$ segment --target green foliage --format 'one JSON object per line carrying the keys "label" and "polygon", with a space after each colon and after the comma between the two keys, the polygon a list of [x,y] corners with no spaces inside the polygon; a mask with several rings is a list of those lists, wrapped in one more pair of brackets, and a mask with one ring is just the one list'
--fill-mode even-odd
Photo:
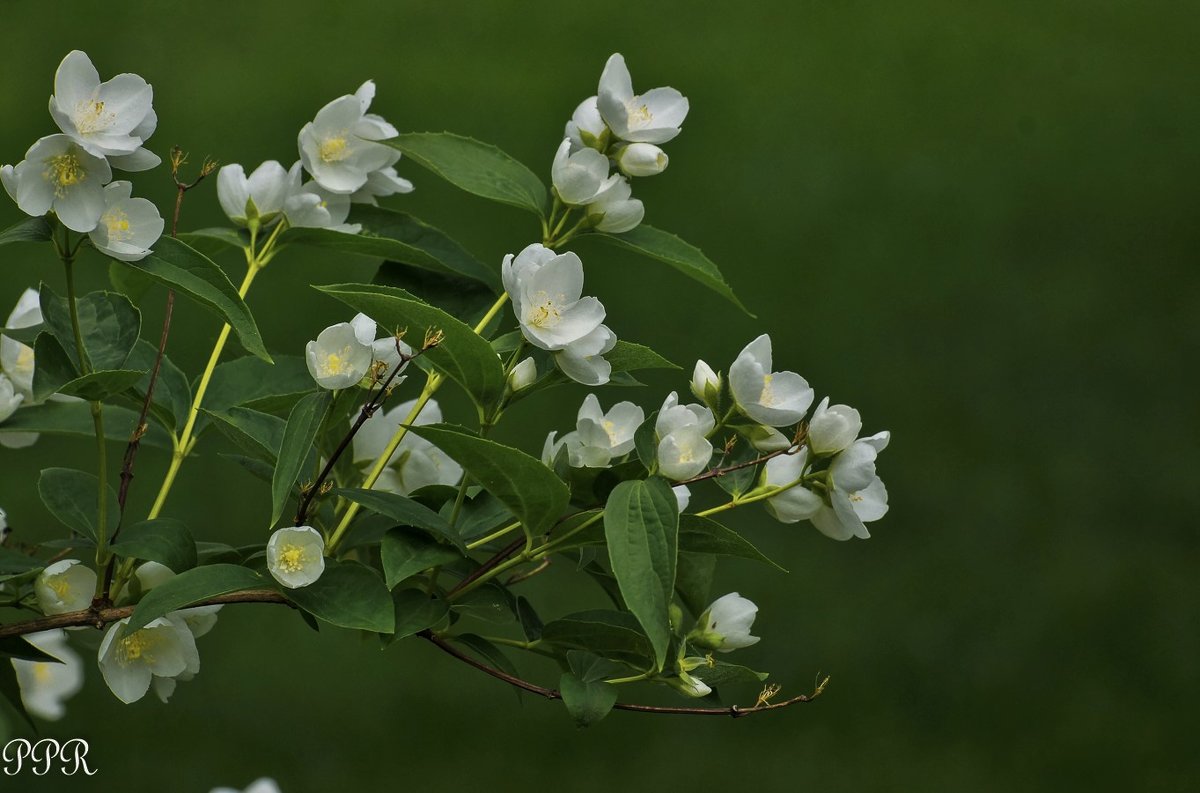
{"label": "green foliage", "polygon": [[461,540],[445,518],[413,499],[384,491],[356,489],[337,489],[337,495],[359,504],[376,513],[388,517],[401,526],[414,527],[423,530],[452,543],[461,550],[465,550]]}
{"label": "green foliage", "polygon": [[330,405],[331,393],[323,390],[309,394],[298,401],[289,416],[281,437],[277,463],[272,481],[272,512],[270,525],[274,526],[281,516],[303,467],[312,449],[322,422]]}
{"label": "green foliage", "polygon": [[278,417],[243,407],[233,407],[222,413],[208,412],[214,418],[216,427],[249,455],[275,466],[282,441],[286,422]]}
{"label": "green foliage", "polygon": [[387,588],[374,570],[354,562],[340,562],[326,559],[326,569],[318,580],[303,588],[280,590],[295,604],[319,619],[339,627],[391,634],[395,628],[395,617],[392,598]]}
{"label": "green foliage", "polygon": [[28,727],[36,733],[37,729],[25,708],[22,698],[14,666],[8,661],[0,662],[0,695],[25,723]]}
{"label": "green foliage", "polygon": [[226,594],[263,587],[267,583],[259,574],[248,568],[232,564],[208,564],[182,572],[149,591],[138,604],[129,619],[128,629],[134,632],[150,622],[169,613],[201,602],[207,599]]}
{"label": "green foliage", "polygon": [[[186,423],[192,400],[192,390],[185,374],[164,354],[154,388],[150,414],[168,431],[181,431]],[[157,353],[157,347],[143,339],[136,344],[127,362],[129,367],[147,372],[133,387],[131,398],[126,402],[138,409],[143,404]]]}
{"label": "green foliage", "polygon": [[181,573],[196,566],[198,560],[196,542],[184,523],[174,518],[159,518],[136,523],[121,529],[118,541],[110,546],[111,551],[119,556],[131,559],[154,561],[164,565],[176,573]]}
{"label": "green foliage", "polygon": [[[57,519],[69,528],[95,541],[99,524],[98,495],[99,481],[95,475],[73,469],[61,468],[48,468],[41,472],[38,482],[38,492],[48,511]],[[107,526],[116,526],[120,516],[115,492],[105,484],[109,492],[107,503]]]}
{"label": "green foliage", "polygon": [[540,179],[525,166],[494,146],[448,132],[438,133],[407,133],[383,142],[401,151],[408,157],[461,189],[484,198],[528,210],[544,218],[547,206],[547,191]]}
{"label": "green foliage", "polygon": [[381,558],[386,582],[389,589],[396,587],[403,580],[422,571],[459,560],[462,556],[461,552],[454,548],[431,539],[427,534],[408,528],[396,528],[387,532],[381,544]]}
{"label": "green foliage", "polygon": [[764,555],[751,543],[738,533],[709,518],[696,515],[686,514],[680,516],[678,545],[680,551],[702,554],[749,559],[767,564],[782,572],[788,571]]}
{"label": "green foliage", "polygon": [[629,609],[637,618],[653,646],[657,665],[661,669],[665,663],[671,636],[669,610],[675,583],[678,546],[679,518],[676,500],[670,486],[665,480],[656,477],[646,480],[630,480],[616,486],[609,497],[604,511],[604,527],[612,569]]}
{"label": "green foliage", "polygon": [[422,590],[398,588],[392,594],[395,613],[395,622],[394,635],[388,639],[400,639],[436,626],[445,620],[449,614],[449,607],[443,599],[432,596]]}
{"label": "green foliage", "polygon": [[0,233],[0,246],[18,242],[46,242],[51,240],[53,233],[53,228],[48,218],[44,217],[25,217]]}
{"label": "green foliage", "polygon": [[[123,368],[139,337],[141,323],[140,312],[124,295],[111,292],[92,292],[80,297],[77,302],[77,310],[86,359],[93,370],[109,370]],[[47,330],[54,336],[72,362],[80,361],[67,301],[43,285],[40,294],[40,304]]]}
{"label": "green foliage", "polygon": [[557,647],[564,654],[570,650],[585,650],[607,658],[623,661],[639,668],[645,668],[655,663],[656,652],[648,637],[643,631],[636,617],[628,612],[611,610],[590,610],[571,614],[549,622],[542,627],[541,642]]}
{"label": "green foliage", "polygon": [[290,406],[302,395],[313,390],[313,380],[303,357],[279,355],[269,362],[249,355],[221,363],[215,369],[203,404],[207,410],[219,412],[235,406],[241,406],[270,412],[282,405]]}
{"label": "green foliage", "polygon": [[[94,436],[94,428],[89,405],[82,402],[51,402],[20,409],[0,425],[0,434],[17,433],[38,433],[73,436]],[[104,405],[103,411],[106,440],[127,442],[135,427],[138,416],[135,412],[122,407]],[[152,426],[142,440],[143,445],[170,448],[170,441],[161,428]]]}

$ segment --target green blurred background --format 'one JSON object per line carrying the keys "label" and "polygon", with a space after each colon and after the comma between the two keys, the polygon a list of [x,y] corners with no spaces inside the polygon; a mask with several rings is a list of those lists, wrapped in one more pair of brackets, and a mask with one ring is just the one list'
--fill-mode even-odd
{"label": "green blurred background", "polygon": [[[87,688],[47,735],[90,738],[96,778],[2,779],[0,790],[197,791],[274,775],[286,791],[746,788],[757,790],[1197,790],[1200,776],[1194,748],[1200,699],[1195,456],[1200,419],[1190,381],[1199,342],[1196,202],[1200,19],[1189,2],[775,2],[706,8],[700,3],[217,2],[7,3],[3,12],[1,162],[16,162],[36,137],[56,131],[45,109],[57,61],[71,48],[86,49],[104,76],[132,70],[152,81],[160,124],[150,146],[248,164],[295,160],[295,132],[325,101],[376,78],[378,110],[403,130],[452,130],[494,142],[544,175],[573,106],[592,92],[607,54],[623,51],[640,89],[670,83],[693,105],[665,176],[636,183],[651,224],[680,233],[712,257],[759,319],[751,320],[663,266],[582,241],[590,292],[604,299],[613,329],[687,366],[699,355],[721,369],[753,335],[771,332],[779,364],[802,372],[819,392],[861,408],[869,430],[892,429],[895,440],[880,460],[893,508],[868,542],[833,543],[806,525],[782,526],[752,508],[730,520],[792,573],[727,562],[719,583],[760,603],[760,644],[738,655],[799,694],[822,672],[833,676],[827,695],[814,704],[738,721],[616,714],[589,730],[576,730],[558,704],[526,699],[413,639],[387,651],[331,629],[314,636],[295,615],[262,607],[230,608],[200,645],[204,670],[164,707],[151,697],[130,707],[115,701],[90,663]],[[249,299],[272,351],[291,353],[344,313],[308,285],[370,278],[371,261],[289,250],[259,280]],[[216,454],[190,461],[168,509],[206,538],[245,543],[262,535],[270,499],[258,482]],[[458,193],[415,165],[400,163],[418,191],[388,201],[445,229],[490,263],[536,239],[536,223],[522,213]],[[0,450],[0,501],[26,540],[56,534],[33,488],[40,467],[92,462],[90,444],[45,438],[31,451]],[[535,451],[548,430],[569,428],[582,391],[559,391],[516,408],[502,436]],[[0,307],[42,278],[59,287],[62,273],[48,248],[5,247]],[[169,353],[195,374],[217,333],[210,315],[181,303]],[[529,587],[545,616],[603,600],[594,585],[558,570]],[[184,229],[223,222],[211,184],[188,197]],[[147,507],[165,459],[143,451],[132,508]],[[666,389],[686,387],[684,376],[652,378],[652,389],[602,393],[656,407]],[[134,176],[135,191],[168,206],[170,182],[164,169]],[[147,328],[160,321],[160,291],[144,303]],[[105,283],[99,258],[83,268],[89,288]],[[521,663],[528,674],[553,683],[547,667]],[[470,420],[458,399],[446,399],[450,417]],[[4,198],[0,226],[21,217]],[[221,261],[240,279],[236,256]]]}

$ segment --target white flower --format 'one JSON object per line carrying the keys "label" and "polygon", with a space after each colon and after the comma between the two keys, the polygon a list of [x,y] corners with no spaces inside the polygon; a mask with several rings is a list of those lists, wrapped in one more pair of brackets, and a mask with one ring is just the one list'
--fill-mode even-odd
{"label": "white flower", "polygon": [[92,155],[107,158],[113,166],[129,171],[146,170],[159,164],[161,158],[141,148],[155,130],[158,121],[152,106],[153,89],[142,77],[124,72],[102,83],[94,66],[85,53],[76,50],[69,53],[60,64],[56,73],[54,91],[49,104],[50,113],[61,130]]}
{"label": "white flower", "polygon": [[588,394],[581,405],[577,417],[576,433],[581,445],[572,452],[572,465],[579,467],[604,468],[608,466],[612,460],[626,455],[634,450],[634,434],[645,419],[643,408],[628,401],[617,403],[606,414],[601,407],[598,398],[593,394]]}
{"label": "white flower", "polygon": [[511,391],[515,393],[531,386],[536,382],[538,375],[536,364],[532,357],[527,357],[514,366],[508,377],[508,385]]}
{"label": "white flower", "polygon": [[610,233],[621,233],[631,230],[641,223],[644,217],[644,206],[640,200],[631,198],[632,191],[628,179],[622,177],[614,181],[610,181],[607,186],[586,208],[588,220],[598,231]]}
{"label": "white flower", "polygon": [[685,485],[676,485],[672,490],[676,498],[678,512],[683,513],[687,508],[690,502],[691,494],[690,488]]}
{"label": "white flower", "polygon": [[796,483],[801,479],[808,461],[808,448],[803,448],[794,454],[779,455],[768,460],[765,466],[765,484],[775,487],[787,487],[788,489],[768,499],[764,505],[769,513],[782,523],[793,523],[810,518],[822,508],[823,504],[821,496]]}
{"label": "white flower", "polygon": [[712,689],[699,678],[692,675],[680,669],[678,678],[669,679],[667,683],[683,694],[691,697],[700,698],[712,693]]}
{"label": "white flower", "polygon": [[272,779],[264,777],[256,780],[242,791],[227,787],[215,788],[209,793],[281,793],[280,789],[277,783]]}
{"label": "white flower", "polygon": [[590,386],[595,386],[607,384],[611,376],[612,365],[603,357],[616,346],[617,336],[605,325],[601,324],[594,330],[582,338],[570,343],[563,349],[555,353],[555,362],[563,373],[575,382]]}
{"label": "white flower", "polygon": [[[369,174],[364,186],[351,195],[352,203],[360,203],[372,205],[377,205],[377,198],[389,196],[395,194],[404,194],[412,192],[414,187],[410,180],[400,177],[394,166],[389,165]],[[395,155],[399,158],[400,152],[395,150]]]}
{"label": "white flower", "polygon": [[24,706],[29,713],[46,720],[55,721],[61,719],[65,712],[64,702],[82,689],[84,676],[82,659],[68,646],[65,630],[50,630],[24,636],[29,643],[46,654],[58,659],[61,663],[12,659]]}
{"label": "white flower", "polygon": [[272,576],[283,586],[292,589],[307,586],[318,580],[325,569],[324,540],[321,534],[310,526],[282,527],[271,535],[266,548],[267,567]]}
{"label": "white flower", "polygon": [[143,592],[146,592],[174,578],[176,574],[168,567],[160,563],[152,561],[147,561],[140,565],[133,571]]}
{"label": "white flower", "polygon": [[664,401],[656,418],[656,434],[661,438],[683,427],[694,426],[698,428],[702,434],[707,434],[715,428],[715,418],[711,410],[706,406],[694,403],[686,404],[680,404],[677,392],[671,392]]}
{"label": "white flower", "polygon": [[224,212],[235,225],[245,227],[250,219],[257,219],[263,227],[268,226],[277,221],[283,209],[285,201],[293,189],[293,182],[288,170],[275,160],[268,160],[259,165],[248,177],[241,164],[229,164],[221,167],[217,176],[217,191],[219,202]]}
{"label": "white flower", "polygon": [[571,252],[557,255],[540,245],[530,245],[516,256],[507,255],[502,265],[502,278],[513,302],[514,310],[525,338],[540,349],[557,352],[597,330],[605,318],[605,308],[595,297],[581,297],[584,279],[582,263],[577,255]]}
{"label": "white flower", "polygon": [[0,173],[5,188],[21,210],[32,216],[43,216],[52,210],[67,228],[77,232],[89,232],[95,228],[105,208],[103,187],[113,176],[105,158],[91,154],[66,134],[57,134],[41,138],[31,146],[22,162],[15,166],[4,166]]}
{"label": "white flower", "polygon": [[[408,362],[413,356],[413,350],[407,343],[393,335],[386,335],[376,340],[377,323],[365,314],[359,313],[350,322],[360,343],[370,345],[372,350],[373,365],[383,367],[382,377],[386,378],[394,368],[400,367],[401,373],[406,368]],[[392,380],[393,388],[405,380],[404,376]]]}
{"label": "white flower", "polygon": [[[14,388],[28,400],[32,398],[32,385],[35,367],[35,356],[33,348],[4,335],[0,340],[0,369],[12,382]],[[27,288],[22,294],[6,321],[5,328],[16,329],[35,326],[43,322],[39,293],[36,289]]]}
{"label": "white flower", "polygon": [[115,259],[128,262],[140,260],[151,253],[151,246],[161,237],[165,224],[155,205],[145,198],[131,198],[132,183],[125,181],[114,181],[105,187],[103,193],[105,208],[95,228],[89,234],[90,240],[99,251]]}
{"label": "white flower", "polygon": [[306,344],[306,359],[309,371],[319,386],[329,390],[338,390],[356,385],[366,376],[372,365],[374,358],[373,344],[369,342],[364,343],[357,335],[355,327],[350,323],[340,323],[324,329],[316,339]]}
{"label": "white flower", "polygon": [[345,233],[358,234],[362,225],[346,223],[350,210],[351,201],[350,196],[332,192],[324,188],[316,180],[301,184],[301,174],[300,163],[296,162],[288,172],[289,193],[284,202],[284,215],[291,226],[301,228],[325,228]]}
{"label": "white flower", "polygon": [[583,148],[571,154],[571,142],[568,137],[562,141],[556,153],[552,166],[552,183],[557,194],[563,203],[569,206],[582,206],[594,200],[616,177],[609,177],[609,161],[605,155],[591,148]]}
{"label": "white flower", "polygon": [[14,385],[7,375],[0,373],[0,423],[4,422],[14,413],[24,400],[24,395],[16,392]]}
{"label": "white flower", "polygon": [[703,360],[697,360],[694,369],[691,381],[691,390],[693,394],[707,405],[714,406],[719,399],[722,383],[720,376]]}
{"label": "white flower", "polygon": [[783,451],[793,445],[793,439],[773,427],[762,425],[753,425],[748,427],[743,427],[739,429],[758,452],[765,452]]}
{"label": "white flower", "polygon": [[708,649],[727,652],[756,644],[761,639],[750,634],[758,609],[752,601],[734,592],[720,597],[710,605],[697,621],[697,626],[690,636],[694,644]]}
{"label": "white flower", "polygon": [[730,386],[735,400],[743,412],[754,421],[773,427],[780,427],[794,424],[804,417],[813,400],[813,391],[803,377],[791,371],[772,372],[772,346],[770,337],[764,333],[744,348],[730,368],[729,374]]}
{"label": "white flower", "polygon": [[[199,657],[193,635],[181,619],[170,614],[152,621],[137,631],[128,630],[129,617],[115,623],[109,629],[100,645],[98,656],[100,669],[106,683],[117,698],[128,704],[140,699],[147,693],[154,678],[173,678],[194,675],[199,669]],[[160,689],[158,693],[162,697],[164,691]]]}
{"label": "white flower", "polygon": [[574,465],[571,459],[578,459],[577,452],[582,443],[579,438],[578,433],[574,431],[564,434],[561,438],[557,438],[557,431],[552,431],[548,435],[544,443],[541,460],[547,467],[552,467],[561,450],[566,449],[568,453],[568,464]]}
{"label": "white flower", "polygon": [[[181,619],[196,639],[206,634],[216,625],[219,612],[224,606],[216,605],[193,607],[172,612],[170,616]],[[155,561],[147,561],[137,567],[134,573],[144,593],[171,580],[176,574],[168,567]],[[156,681],[156,686],[160,683],[166,687],[168,682]],[[173,682],[169,687],[173,689]],[[161,697],[163,692],[159,691]]]}
{"label": "white flower", "polygon": [[809,446],[816,455],[834,454],[847,448],[856,438],[863,424],[858,410],[845,405],[828,406],[830,400],[827,396],[816,408],[810,420],[807,436]]}
{"label": "white flower", "polygon": [[34,583],[34,592],[43,613],[47,615],[61,614],[85,609],[90,606],[95,591],[97,579],[96,573],[75,559],[64,559],[49,565],[38,576]]}
{"label": "white flower", "polygon": [[632,177],[647,177],[662,173],[667,167],[669,159],[666,153],[659,147],[649,143],[633,143],[621,147],[615,154],[615,160],[618,167],[623,174]]}
{"label": "white flower", "polygon": [[[375,489],[407,495],[423,487],[434,485],[456,486],[462,476],[463,468],[430,442],[409,431],[403,438],[389,462],[389,467],[375,484]],[[390,441],[416,404],[415,399],[400,404],[389,410],[377,413],[365,422],[353,439],[352,451],[354,462],[373,461],[383,454]],[[419,426],[442,422],[442,412],[436,400],[430,400],[412,424]]]}
{"label": "white flower", "polygon": [[367,183],[370,174],[393,165],[399,158],[399,151],[376,142],[398,135],[395,128],[378,115],[367,113],[375,93],[374,81],[367,81],[352,95],[345,95],[328,103],[301,130],[298,137],[300,156],[304,166],[322,188],[332,193],[350,195],[362,189]]}
{"label": "white flower", "polygon": [[882,518],[888,509],[886,488],[875,472],[876,455],[885,448],[890,438],[890,433],[885,432],[856,441],[834,458],[828,470],[829,504],[823,503],[820,508],[810,519],[816,528],[832,539],[845,540],[855,537],[866,540],[870,535],[864,524]]}
{"label": "white flower", "polygon": [[666,478],[674,480],[685,480],[696,476],[708,466],[713,453],[713,446],[706,436],[716,426],[712,412],[707,407],[697,404],[679,405],[677,393],[673,392],[666,399],[656,418],[655,430],[658,438],[657,455],[659,470]]}
{"label": "white flower", "polygon": [[573,152],[583,148],[591,148],[602,152],[607,148],[610,133],[599,112],[596,96],[592,96],[580,103],[574,111],[571,120],[565,125],[565,135],[571,142]]}
{"label": "white flower", "polygon": [[642,95],[635,95],[632,86],[631,77],[622,55],[616,53],[608,59],[599,82],[597,105],[601,116],[616,137],[624,141],[660,144],[669,141],[678,135],[689,108],[688,100],[678,91],[668,87],[656,88]]}

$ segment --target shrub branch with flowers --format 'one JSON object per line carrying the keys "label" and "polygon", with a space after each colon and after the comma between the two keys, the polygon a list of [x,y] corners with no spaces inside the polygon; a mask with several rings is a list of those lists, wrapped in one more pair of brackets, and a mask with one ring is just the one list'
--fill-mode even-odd
{"label": "shrub branch with flowers", "polygon": [[[631,183],[663,172],[690,105],[673,87],[636,93],[622,55],[609,58],[595,94],[576,107],[550,165],[551,190],[534,173],[493,146],[448,133],[401,133],[372,110],[373,82],[324,106],[299,132],[296,164],[203,165],[190,183],[177,149],[168,162],[177,190],[169,232],[158,209],[112,172],[153,170],[161,160],[144,146],[156,127],[151,85],[132,73],[103,81],[86,55],[76,50],[58,68],[49,110],[61,132],[37,140],[20,163],[0,169],[4,187],[28,218],[0,234],[0,245],[48,242],[63,264],[63,282],[27,289],[5,324],[0,343],[0,444],[20,450],[45,432],[95,438],[95,466],[42,470],[37,486],[47,512],[67,530],[62,539],[30,546],[16,533],[0,544],[0,656],[0,690],[18,714],[55,720],[82,683],[82,660],[70,644],[86,644],[87,628],[104,632],[95,653],[103,680],[120,700],[133,703],[152,689],[163,701],[200,670],[198,643],[227,604],[252,602],[290,605],[309,621],[377,635],[383,645],[413,635],[514,686],[563,702],[576,721],[589,724],[615,708],[647,712],[742,715],[808,701],[824,687],[784,700],[765,674],[725,660],[727,653],[752,645],[756,605],[736,592],[712,597],[714,566],[724,556],[774,564],[717,516],[758,502],[784,524],[806,520],[833,539],[868,538],[866,524],[885,515],[888,495],[874,468],[889,433],[864,436],[857,410],[821,400],[801,375],[778,368],[769,335],[751,340],[722,374],[698,360],[688,388],[645,406],[588,393],[567,433],[551,428],[538,455],[490,440],[491,431],[519,399],[551,398],[555,384],[635,385],[638,370],[679,368],[647,347],[617,338],[601,300],[585,293],[585,264],[567,246],[585,234],[659,260],[741,306],[712,261],[675,235],[647,226]],[[269,353],[244,299],[259,275],[292,245],[384,260],[373,282],[317,286],[345,308],[348,321],[321,330],[303,347]],[[471,194],[528,211],[540,221],[540,239],[491,267],[439,230],[377,201],[414,189],[396,170],[402,156]],[[196,537],[169,504],[191,454],[220,435],[238,451],[227,456],[270,490],[272,515],[248,520],[239,548]],[[190,378],[166,356],[176,296],[213,315],[220,328],[204,371]],[[558,558],[598,585],[596,608],[565,615],[520,593],[520,586]],[[216,170],[217,198],[233,227],[178,232],[183,196]],[[141,444],[164,448],[171,454],[148,515],[128,514],[126,504]],[[554,688],[524,680],[508,657],[515,650],[553,658],[562,669]],[[671,707],[618,701],[619,688],[638,682],[673,688],[685,701]],[[78,295],[73,270],[108,259],[112,290]],[[144,329],[138,307],[155,284],[168,290],[164,326]],[[231,248],[245,255],[245,275],[237,288],[208,256]],[[436,397],[447,386],[466,392],[476,415],[444,416]],[[718,696],[747,683],[760,693],[750,706],[722,705]],[[505,635],[479,635],[470,626],[479,613],[508,624]],[[703,487],[720,496],[715,506],[689,511],[694,490]]]}

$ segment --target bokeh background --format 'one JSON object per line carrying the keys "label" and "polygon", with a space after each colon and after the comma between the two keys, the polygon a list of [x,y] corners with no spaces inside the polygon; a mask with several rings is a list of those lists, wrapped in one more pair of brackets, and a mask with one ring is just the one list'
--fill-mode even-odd
{"label": "bokeh background", "polygon": [[[204,671],[170,702],[117,703],[90,665],[87,688],[46,734],[90,739],[96,778],[0,779],[0,789],[202,793],[269,774],[289,793],[340,790],[639,790],[710,787],[829,791],[1196,790],[1200,648],[1196,460],[1200,421],[1192,380],[1200,341],[1196,208],[1200,18],[1190,2],[768,2],[709,8],[695,3],[257,2],[133,0],[118,4],[7,1],[0,61],[0,161],[16,162],[35,138],[56,131],[45,109],[57,61],[71,48],[86,49],[104,75],[133,70],[154,83],[160,125],[151,146],[241,163],[295,159],[295,132],[325,102],[374,77],[378,109],[403,130],[452,130],[495,143],[545,175],[566,117],[593,88],[608,53],[624,52],[640,89],[670,83],[690,97],[692,108],[665,175],[636,184],[650,221],[704,248],[759,319],[745,317],[665,267],[584,241],[576,247],[617,331],[689,366],[698,355],[722,369],[752,336],[770,331],[781,363],[895,435],[880,464],[893,507],[869,541],[839,544],[751,509],[731,520],[792,574],[726,562],[720,584],[760,603],[760,644],[738,655],[797,693],[828,672],[829,691],[817,703],[739,721],[619,714],[579,731],[556,703],[526,699],[413,639],[385,651],[344,632],[311,633],[296,616],[264,607],[227,608],[216,631],[200,641]],[[370,278],[374,262],[298,250],[279,256],[249,297],[272,351],[293,353],[342,312],[308,285]],[[216,455],[217,443],[188,465],[168,509],[201,536],[243,544],[263,534],[269,499],[259,482]],[[536,223],[518,211],[458,193],[418,166],[400,164],[418,191],[388,204],[419,214],[492,263],[536,238]],[[72,458],[91,466],[90,444],[46,438],[30,451],[0,450],[0,501],[27,540],[57,534],[34,492],[38,469]],[[535,451],[548,430],[569,427],[582,392],[557,391],[515,410],[502,437]],[[40,279],[62,284],[50,250],[12,245],[3,250],[0,306]],[[198,373],[217,330],[210,316],[183,302],[169,352],[187,371]],[[599,589],[559,570],[530,585],[545,615],[603,600]],[[184,229],[222,222],[211,184],[187,198]],[[141,458],[132,509],[147,507],[165,459],[148,449]],[[651,389],[604,393],[654,406],[685,376],[650,377]],[[171,184],[165,169],[135,176],[135,191],[168,206]],[[161,292],[143,304],[147,327],[158,326]],[[105,283],[97,257],[83,266],[88,287]],[[528,674],[554,684],[547,667],[521,661]],[[4,198],[0,226],[21,217]],[[236,283],[241,264],[223,258]]]}

